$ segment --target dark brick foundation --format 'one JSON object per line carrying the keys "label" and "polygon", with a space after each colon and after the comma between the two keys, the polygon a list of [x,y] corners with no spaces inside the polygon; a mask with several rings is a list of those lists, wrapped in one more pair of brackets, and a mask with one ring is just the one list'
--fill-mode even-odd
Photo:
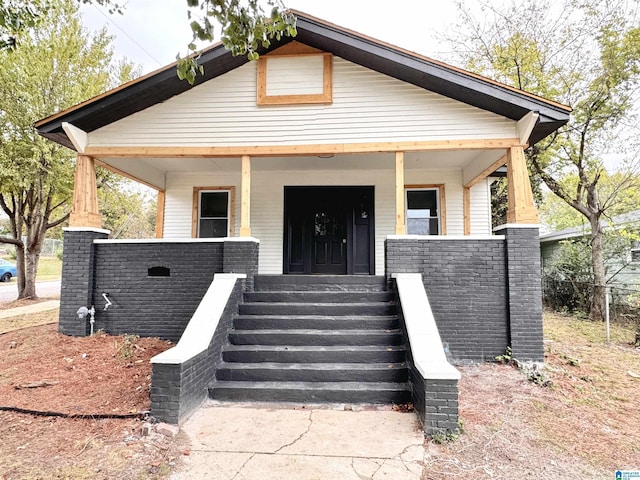
{"label": "dark brick foundation", "polygon": [[91,307],[93,300],[95,252],[93,241],[97,239],[106,239],[109,231],[96,229],[79,230],[80,229],[64,229],[62,275],[59,320],[59,332],[67,335],[78,336],[85,336],[89,334],[90,325],[87,319],[79,319],[76,313],[81,306]]}
{"label": "dark brick foundation", "polygon": [[539,230],[535,227],[518,227],[508,226],[495,232],[506,236],[506,260],[508,271],[508,291],[511,346],[514,358],[523,361],[533,361],[540,362],[544,361],[543,333],[542,328],[542,303]]}
{"label": "dark brick foundation", "polygon": [[208,349],[200,353],[182,364],[175,364],[153,363],[151,398],[151,414],[158,420],[174,424],[178,424],[185,420],[207,397],[207,390],[209,383],[215,378],[215,372],[222,360],[222,348],[228,341],[229,331],[232,327],[232,320],[237,311],[244,289],[244,281],[237,281],[217,327]]}
{"label": "dark brick foundation", "polygon": [[539,249],[537,228],[508,227],[498,232],[506,238],[443,238],[439,239],[408,237],[389,238],[386,242],[385,255],[387,276],[397,273],[421,273],[430,304],[443,342],[448,343],[452,361],[457,362],[491,360],[511,346],[515,357],[521,360],[543,361]]}
{"label": "dark brick foundation", "polygon": [[503,353],[510,342],[507,316],[505,246],[503,239],[429,239],[410,237],[408,238],[389,238],[386,243],[386,276],[396,273],[421,273],[429,301],[443,342],[448,343],[452,358],[456,362],[488,360]]}
{"label": "dark brick foundation", "polygon": [[[174,341],[178,340],[216,273],[243,273],[247,275],[247,287],[252,288],[253,276],[257,273],[258,243],[252,240],[206,241],[189,242],[151,241],[93,242],[93,239],[106,239],[106,233],[73,230],[65,233],[59,332],[71,335],[83,336],[88,334],[87,320],[80,321],[75,313],[80,306],[96,305],[95,328],[115,335],[127,333],[143,336],[156,336]],[[107,294],[112,304],[106,311],[103,293]]]}

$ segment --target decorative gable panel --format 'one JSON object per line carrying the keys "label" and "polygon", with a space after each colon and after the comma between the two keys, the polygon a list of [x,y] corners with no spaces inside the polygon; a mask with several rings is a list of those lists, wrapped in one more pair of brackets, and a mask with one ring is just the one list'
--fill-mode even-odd
{"label": "decorative gable panel", "polygon": [[332,55],[328,53],[316,52],[310,52],[306,49],[290,49],[284,54],[271,54],[259,57],[257,67],[257,105],[325,104],[331,104],[333,96],[333,82]]}

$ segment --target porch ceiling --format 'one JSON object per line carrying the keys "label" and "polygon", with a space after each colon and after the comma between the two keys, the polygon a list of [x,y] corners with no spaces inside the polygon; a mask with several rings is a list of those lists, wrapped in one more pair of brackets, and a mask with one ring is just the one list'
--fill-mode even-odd
{"label": "porch ceiling", "polygon": [[[163,190],[167,173],[182,173],[239,172],[241,165],[241,158],[99,158],[100,162],[132,177]],[[395,169],[395,153],[377,153],[375,154],[359,154],[324,156],[284,157],[252,157],[251,171],[280,171],[296,169],[301,171],[324,170],[359,170],[364,168],[374,170]],[[404,161],[405,169],[428,169],[441,170],[482,171],[504,155],[504,150],[461,150],[450,151],[406,152]]]}

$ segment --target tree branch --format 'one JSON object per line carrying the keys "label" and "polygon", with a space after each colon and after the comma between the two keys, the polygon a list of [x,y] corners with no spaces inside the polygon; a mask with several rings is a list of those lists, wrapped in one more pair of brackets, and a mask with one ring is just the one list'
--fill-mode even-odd
{"label": "tree branch", "polygon": [[11,244],[13,245],[22,247],[24,245],[21,239],[17,239],[9,237],[0,237],[0,243]]}
{"label": "tree branch", "polygon": [[47,230],[51,228],[53,228],[59,225],[68,219],[70,215],[70,212],[59,218],[59,219],[47,224],[46,227]]}

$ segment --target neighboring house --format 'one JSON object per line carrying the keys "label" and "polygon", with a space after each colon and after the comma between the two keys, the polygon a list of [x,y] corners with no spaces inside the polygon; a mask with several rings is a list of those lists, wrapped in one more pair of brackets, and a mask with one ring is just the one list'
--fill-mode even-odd
{"label": "neighboring house", "polygon": [[[608,233],[613,233],[625,230],[629,233],[635,232],[635,234],[618,237],[626,244],[620,254],[606,260],[607,281],[609,285],[620,287],[624,286],[636,289],[640,288],[640,243],[637,239],[640,232],[640,209],[612,217],[611,220],[604,219],[600,222],[603,230]],[[543,274],[560,250],[563,242],[568,241],[586,240],[590,238],[591,230],[590,226],[586,224],[581,226],[568,228],[558,231],[540,235],[540,248]]]}
{"label": "neighboring house", "polygon": [[[155,358],[151,408],[156,416],[178,422],[201,401],[209,381],[215,398],[341,401],[401,401],[403,394],[363,395],[405,383],[428,431],[457,429],[457,372],[446,361],[441,341],[447,344],[449,360],[482,361],[503,353],[508,345],[520,360],[543,361],[538,226],[523,150],[568,122],[570,108],[296,12],[298,36],[275,42],[255,63],[229,54],[220,44],[207,49],[200,58],[205,72],[192,87],[178,79],[172,65],[36,123],[38,133],[78,152],[73,210],[65,239],[59,331],[73,335],[87,335],[89,325],[75,314],[80,306],[96,305],[95,326],[111,333],[135,333],[181,340],[174,352]],[[157,237],[155,241],[109,240],[98,211],[94,168],[97,164],[159,190]],[[506,165],[509,188],[508,224],[492,232],[489,187],[493,171]],[[351,375],[378,377],[379,370],[405,369],[404,344],[410,371],[362,387]],[[382,336],[389,336],[380,356],[373,356]],[[404,336],[396,336],[397,313]],[[328,354],[338,366],[325,368]],[[381,326],[373,333],[362,332],[373,324]]]}

